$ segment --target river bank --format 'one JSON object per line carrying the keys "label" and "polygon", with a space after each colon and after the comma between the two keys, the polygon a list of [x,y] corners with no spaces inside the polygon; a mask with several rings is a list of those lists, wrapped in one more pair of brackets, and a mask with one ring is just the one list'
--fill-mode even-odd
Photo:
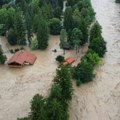
{"label": "river bank", "polygon": [[94,9],[96,13],[96,18],[102,27],[103,29],[102,28],[103,33],[102,34],[104,38],[107,43],[107,52],[103,61],[102,65],[97,68],[96,69],[96,77],[94,81],[90,83],[83,85],[82,84],[79,88],[74,85],[74,94],[72,102],[70,108],[70,120],[119,120],[120,118],[120,68],[120,36],[120,26],[119,22],[120,16],[119,18],[120,5],[115,4],[113,0],[92,0],[92,4]]}

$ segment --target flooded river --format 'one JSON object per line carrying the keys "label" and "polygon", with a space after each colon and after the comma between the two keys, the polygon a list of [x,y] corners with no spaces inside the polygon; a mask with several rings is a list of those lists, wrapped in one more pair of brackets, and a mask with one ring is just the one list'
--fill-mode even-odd
{"label": "flooded river", "polygon": [[77,88],[74,84],[74,94],[72,102],[70,108],[70,120],[120,120],[120,5],[114,3],[114,0],[92,0],[92,4],[95,10],[97,19],[102,26],[103,30],[103,36],[105,40],[106,42],[107,40],[107,52],[103,61],[102,65],[97,68],[96,69],[96,77],[94,81],[90,83],[83,85],[79,88]]}
{"label": "flooded river", "polygon": [[[94,81],[88,84],[82,85],[78,88],[74,82],[74,92],[73,99],[70,106],[70,120],[120,120],[120,5],[115,4],[113,0],[92,0],[92,4],[95,10],[97,19],[102,26],[103,30],[103,36],[107,43],[107,52],[103,61],[101,65],[96,68],[96,77]],[[63,51],[59,49],[59,36],[50,36],[49,45],[48,49],[44,51],[32,51],[37,56],[37,60],[33,66],[29,66],[22,68],[10,68],[6,65],[4,66],[0,65],[0,120],[16,120],[17,117],[22,117],[27,116],[30,109],[30,102],[32,97],[37,93],[41,94],[45,96],[48,95],[51,87],[53,78],[55,74],[55,71],[58,65],[55,60],[56,56],[63,53]],[[7,44],[6,39],[2,37],[0,41],[5,52],[9,50],[10,46]],[[76,57],[75,51],[70,51],[66,53],[65,57],[70,56]],[[57,49],[57,53],[52,52],[53,49]],[[6,53],[9,59],[11,55],[10,53]],[[86,49],[82,51],[84,55]],[[82,57],[82,53],[78,56],[78,57]]]}

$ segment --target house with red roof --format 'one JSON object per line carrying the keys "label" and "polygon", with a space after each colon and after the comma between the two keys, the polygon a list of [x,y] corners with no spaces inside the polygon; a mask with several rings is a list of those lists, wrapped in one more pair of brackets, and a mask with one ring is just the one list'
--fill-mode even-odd
{"label": "house with red roof", "polygon": [[73,63],[75,60],[76,59],[72,57],[68,57],[68,59],[67,57],[63,63],[65,65]]}
{"label": "house with red roof", "polygon": [[35,55],[28,51],[24,50],[21,50],[17,52],[9,59],[8,64],[9,66],[14,67],[21,67],[27,64],[32,65],[33,65],[35,61],[37,58]]}

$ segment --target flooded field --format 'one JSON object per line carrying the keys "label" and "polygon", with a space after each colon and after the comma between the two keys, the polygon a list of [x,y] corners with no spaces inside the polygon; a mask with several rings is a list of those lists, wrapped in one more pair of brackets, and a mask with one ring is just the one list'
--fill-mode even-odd
{"label": "flooded field", "polygon": [[96,69],[96,77],[94,81],[90,83],[83,85],[79,88],[77,88],[74,84],[74,94],[72,102],[70,108],[70,120],[120,120],[120,5],[113,3],[116,1],[112,0],[92,0],[92,4],[95,10],[97,19],[102,26],[103,30],[103,36],[105,40],[106,42],[107,40],[107,52],[103,61],[102,65],[97,68]]}
{"label": "flooded field", "polygon": [[[102,65],[98,66],[95,71],[96,73],[96,77],[94,81],[90,83],[77,87],[73,81],[74,91],[73,99],[69,107],[70,115],[70,120],[120,120],[120,5],[114,3],[114,0],[92,0],[92,4],[95,10],[97,19],[102,26],[103,30],[103,36],[107,44],[107,52],[103,60]],[[50,36],[49,45],[48,49],[44,51],[36,50],[38,51],[32,51],[37,57],[36,63],[32,66],[27,66],[23,68],[10,68],[6,65],[0,65],[0,120],[16,120],[17,117],[22,117],[27,116],[30,109],[30,102],[33,96],[37,93],[41,94],[45,96],[49,94],[52,83],[53,78],[55,75],[55,71],[58,65],[55,59],[57,55],[63,54],[63,51],[59,49],[59,36]],[[11,48],[4,37],[0,37],[0,44],[2,44],[3,49],[8,58],[12,55],[8,52]],[[78,62],[80,57],[84,54],[88,47],[84,47],[79,51],[81,52],[77,57],[75,51],[67,51],[65,57],[72,56],[76,58],[77,60],[75,64]],[[57,54],[51,51],[57,48]],[[19,46],[15,46],[14,49]]]}
{"label": "flooded field", "polygon": [[[63,49],[62,51],[59,47],[59,36],[50,36],[49,45],[47,49],[48,50],[42,51],[38,50],[36,51],[32,51],[37,57],[37,59],[34,65],[32,66],[26,66],[22,68],[9,68],[6,64],[5,66],[1,65],[0,66],[0,120],[16,120],[17,117],[22,117],[27,116],[29,111],[30,111],[30,102],[33,96],[38,93],[43,95],[45,96],[49,94],[52,83],[52,81],[55,75],[56,69],[58,67],[58,63],[54,60],[57,56],[58,55],[63,55]],[[18,46],[11,47],[10,44],[9,46],[5,37],[1,37],[0,40],[0,44],[2,44],[3,49],[8,58],[13,54],[8,53],[9,49],[21,48]],[[77,56],[76,57],[76,52],[72,50],[70,51],[66,51],[65,57],[67,57],[71,56],[76,58],[76,62],[73,64],[75,64],[80,60],[79,58],[84,54],[87,49],[87,47],[85,47],[80,50],[83,53]],[[57,52],[55,53],[51,51],[55,49],[57,49]],[[26,49],[28,49],[27,46]]]}

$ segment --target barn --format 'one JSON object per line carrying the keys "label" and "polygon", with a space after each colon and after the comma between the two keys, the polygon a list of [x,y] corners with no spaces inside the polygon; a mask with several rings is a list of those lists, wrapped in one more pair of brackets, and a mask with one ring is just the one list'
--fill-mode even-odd
{"label": "barn", "polygon": [[9,59],[8,64],[9,66],[14,67],[21,67],[25,65],[33,65],[35,61],[37,58],[35,55],[28,51],[24,50],[21,50],[17,52]]}

